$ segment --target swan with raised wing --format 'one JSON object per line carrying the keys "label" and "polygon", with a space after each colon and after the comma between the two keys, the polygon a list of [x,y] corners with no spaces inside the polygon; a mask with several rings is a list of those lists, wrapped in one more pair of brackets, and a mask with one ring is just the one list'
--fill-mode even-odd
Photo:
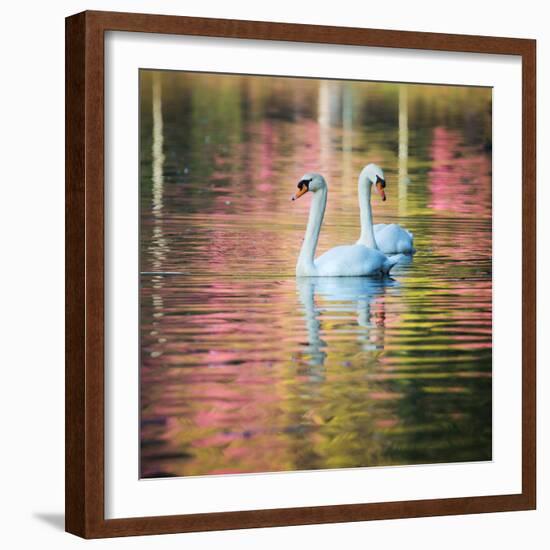
{"label": "swan with raised wing", "polygon": [[315,253],[326,206],[328,191],[328,186],[322,175],[315,173],[308,173],[303,176],[297,185],[298,190],[291,200],[295,200],[309,192],[312,196],[307,227],[296,267],[296,276],[379,276],[388,275],[391,269],[400,259],[401,255],[388,257],[379,250],[365,247],[361,244],[336,246],[315,259]]}
{"label": "swan with raised wing", "polygon": [[373,185],[385,202],[386,198],[385,191],[386,184],[383,171],[378,165],[371,163],[364,167],[360,174],[358,182],[358,191],[360,211],[361,231],[360,237],[357,243],[381,251],[385,254],[414,254],[413,234],[398,224],[379,224],[373,225],[371,205],[371,189]]}

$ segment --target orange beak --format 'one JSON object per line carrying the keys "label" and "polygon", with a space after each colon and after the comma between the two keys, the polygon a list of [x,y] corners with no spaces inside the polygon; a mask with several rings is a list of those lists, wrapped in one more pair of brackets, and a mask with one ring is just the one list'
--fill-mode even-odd
{"label": "orange beak", "polygon": [[381,197],[383,202],[384,201],[386,200],[386,193],[385,195],[384,185],[382,181],[377,181],[376,184],[376,189]]}
{"label": "orange beak", "polygon": [[291,198],[292,202],[293,201],[297,199],[303,195],[308,192],[309,189],[307,185],[303,184],[301,185],[299,185],[298,190]]}

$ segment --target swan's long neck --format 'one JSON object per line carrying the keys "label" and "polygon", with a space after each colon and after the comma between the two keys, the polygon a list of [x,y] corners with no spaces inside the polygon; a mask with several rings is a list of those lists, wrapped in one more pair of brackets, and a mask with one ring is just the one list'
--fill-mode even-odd
{"label": "swan's long neck", "polygon": [[374,249],[378,249],[375,238],[373,226],[371,204],[371,185],[366,175],[362,173],[359,178],[358,189],[360,211],[361,233],[358,243]]}
{"label": "swan's long neck", "polygon": [[314,262],[315,252],[319,237],[320,230],[324,215],[327,199],[327,189],[323,188],[313,193],[307,227],[299,256],[297,262],[296,271],[298,275],[312,275],[315,269]]}

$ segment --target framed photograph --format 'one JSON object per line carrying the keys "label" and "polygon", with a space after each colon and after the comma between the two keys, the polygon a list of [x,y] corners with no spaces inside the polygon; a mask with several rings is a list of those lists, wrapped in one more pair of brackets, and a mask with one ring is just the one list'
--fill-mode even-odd
{"label": "framed photograph", "polygon": [[87,538],[338,522],[535,509],[535,279],[536,275],[535,164],[535,44],[534,40],[86,11],[66,19],[66,530]]}

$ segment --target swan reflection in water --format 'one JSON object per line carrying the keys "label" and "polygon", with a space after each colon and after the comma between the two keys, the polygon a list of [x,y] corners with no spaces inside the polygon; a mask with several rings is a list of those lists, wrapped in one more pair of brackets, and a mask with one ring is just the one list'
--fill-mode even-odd
{"label": "swan reflection in water", "polygon": [[[347,349],[351,351],[350,359],[358,353],[384,349],[384,334],[386,318],[385,307],[385,295],[388,288],[399,284],[389,277],[382,278],[358,277],[297,277],[296,282],[298,295],[303,308],[308,339],[302,350],[305,361],[310,367],[320,367],[324,366],[330,348],[338,348],[341,342],[349,342],[354,338],[358,345]],[[324,338],[330,339],[330,344]]]}

